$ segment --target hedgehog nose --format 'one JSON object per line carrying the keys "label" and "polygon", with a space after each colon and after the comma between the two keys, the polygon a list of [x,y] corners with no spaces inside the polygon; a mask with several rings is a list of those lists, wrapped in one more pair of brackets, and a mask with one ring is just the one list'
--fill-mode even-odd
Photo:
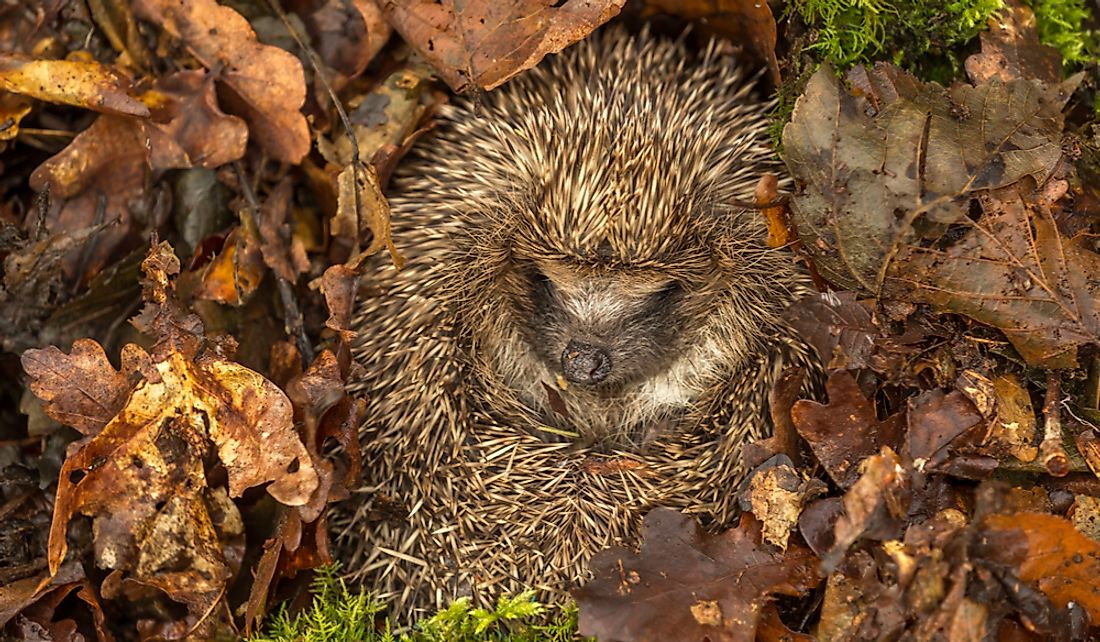
{"label": "hedgehog nose", "polygon": [[561,356],[563,374],[568,381],[579,384],[595,384],[604,381],[610,373],[612,365],[610,356],[604,348],[575,340],[571,340],[566,347]]}

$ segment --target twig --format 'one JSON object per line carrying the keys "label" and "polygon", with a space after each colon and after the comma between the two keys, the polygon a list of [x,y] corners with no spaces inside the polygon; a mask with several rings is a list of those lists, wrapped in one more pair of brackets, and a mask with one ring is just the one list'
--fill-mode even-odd
{"label": "twig", "polygon": [[[290,283],[279,274],[277,270],[272,269],[284,308],[285,332],[296,340],[300,353],[307,364],[312,362],[314,358],[314,350],[305,333],[303,317]],[[248,181],[240,161],[234,161],[233,166],[244,197],[247,203],[245,213],[253,230],[260,230],[257,214],[260,210],[260,206],[256,196]]]}
{"label": "twig", "polygon": [[1047,387],[1043,409],[1044,423],[1044,436],[1039,448],[1040,460],[1050,475],[1057,477],[1064,477],[1070,470],[1069,458],[1063,445],[1062,426],[1060,417],[1061,383],[1058,371],[1048,371],[1047,380]]}

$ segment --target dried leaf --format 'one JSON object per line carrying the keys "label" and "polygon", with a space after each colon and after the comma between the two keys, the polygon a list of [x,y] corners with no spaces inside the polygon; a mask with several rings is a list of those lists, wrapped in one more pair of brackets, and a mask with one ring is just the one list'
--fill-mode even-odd
{"label": "dried leaf", "polygon": [[1100,544],[1077,531],[1068,520],[1053,515],[1041,513],[992,514],[984,519],[981,542],[985,555],[991,559],[1012,566],[1022,581],[1033,583],[1060,608],[1074,602],[1084,608],[1093,622],[1100,621],[1100,594],[1097,590],[1096,578],[1100,576]]}
{"label": "dried leaf", "polygon": [[97,434],[124,405],[131,389],[130,375],[136,374],[139,369],[134,361],[145,355],[129,346],[122,353],[123,366],[120,372],[114,370],[100,345],[91,339],[77,339],[68,355],[53,346],[40,350],[28,350],[21,356],[21,365],[30,379],[30,390],[43,401],[46,413],[58,422],[72,427],[86,435]]}
{"label": "dried leaf", "polygon": [[1001,329],[1024,359],[1033,366],[1062,367],[1074,365],[1077,345],[1100,342],[1100,282],[1088,277],[1100,270],[1100,254],[1091,251],[1082,239],[1063,239],[1047,207],[1029,205],[1015,189],[1010,188],[980,195],[983,214],[976,222],[967,222],[968,231],[946,247],[908,248],[898,259],[899,273],[894,279],[912,300],[930,303],[940,311],[959,313]]}
{"label": "dried leaf", "polygon": [[8,54],[0,54],[0,89],[54,103],[70,105],[110,114],[146,117],[150,115],[149,109],[140,101],[129,95],[130,82],[111,67],[92,61],[44,60],[27,60]]}
{"label": "dried leaf", "polygon": [[775,53],[777,35],[775,19],[767,2],[756,0],[645,0],[646,13],[659,12],[675,15],[696,23],[706,33],[715,33],[734,43],[746,45],[757,59],[766,63],[773,83],[778,86],[781,81],[779,68]]}
{"label": "dried leaf", "polygon": [[1017,1],[1012,3],[998,14],[997,19],[990,22],[989,29],[980,34],[981,52],[968,57],[965,62],[966,71],[972,82],[978,84],[995,78],[1005,82],[1016,79],[1034,79],[1053,84],[1060,82],[1062,78],[1062,61],[1057,48],[1040,44],[1037,31],[1035,15],[1031,8]]}
{"label": "dried leaf", "polygon": [[707,535],[690,516],[659,508],[646,515],[642,531],[643,543],[639,554],[618,547],[597,553],[591,563],[595,578],[573,593],[580,610],[579,628],[581,635],[621,641],[672,640],[753,641],[761,610],[772,594],[800,595],[819,583],[816,558],[806,549],[793,546],[781,555],[758,543],[758,530],[745,524],[718,535]]}
{"label": "dried leaf", "polygon": [[209,70],[220,70],[219,78],[237,98],[242,117],[249,122],[251,135],[277,160],[298,164],[310,150],[310,135],[307,123],[300,110],[305,101],[306,93],[304,73],[300,61],[292,54],[276,47],[259,43],[247,21],[237,12],[212,0],[135,0],[134,5],[136,15],[163,27],[172,36],[182,41],[191,53]]}
{"label": "dried leaf", "polygon": [[423,0],[407,0],[402,2],[383,1],[382,8],[389,21],[405,40],[433,65],[452,89],[461,92],[474,87],[493,89],[522,71],[534,67],[545,55],[556,53],[586,36],[618,13],[626,0],[565,0],[551,5],[544,0],[521,0],[505,3],[488,0],[473,0],[466,2]]}
{"label": "dried leaf", "polygon": [[203,167],[215,168],[243,157],[248,139],[248,128],[241,119],[225,114],[217,104],[213,76],[201,71],[180,71],[159,81],[157,85],[158,90],[173,100],[170,121],[155,125],[178,143],[186,153],[190,164]]}
{"label": "dried leaf", "polygon": [[361,163],[353,163],[344,169],[337,178],[338,196],[338,210],[331,224],[332,233],[337,236],[342,236],[354,239],[369,231],[371,235],[371,243],[363,252],[363,257],[370,256],[383,248],[387,248],[394,264],[399,270],[405,262],[394,245],[391,236],[390,209],[388,203],[382,193],[377,173],[373,165],[365,165]]}
{"label": "dried leaf", "polygon": [[[75,512],[93,517],[96,560],[100,567],[126,571],[122,582],[153,587],[188,605],[193,619],[205,613],[224,592],[227,579],[236,571],[243,553],[243,523],[224,490],[208,487],[204,466],[211,443],[228,475],[230,493],[238,498],[245,489],[268,482],[268,493],[289,506],[306,504],[318,486],[318,477],[307,452],[295,433],[290,401],[276,386],[257,373],[225,359],[217,351],[200,353],[202,328],[197,319],[176,309],[170,275],[178,273],[179,265],[167,243],[154,247],[144,262],[147,307],[136,324],[159,335],[152,358],[134,344],[124,348],[123,372],[139,379],[119,410],[97,433],[94,428],[117,402],[124,379],[109,366],[98,347],[81,341],[68,358],[54,349],[26,351],[23,359],[31,365],[34,389],[45,392],[54,415],[74,418],[94,435],[73,446],[61,469],[47,556],[51,571],[57,570],[67,550],[66,526]],[[61,394],[58,368],[73,370],[77,381],[90,381],[99,370],[107,391],[95,391],[94,413],[81,412],[90,404],[83,395]]]}
{"label": "dried leaf", "polygon": [[882,421],[878,421],[873,403],[863,397],[852,374],[847,371],[834,371],[825,384],[829,401],[826,405],[808,400],[800,400],[794,404],[791,415],[798,432],[807,442],[832,479],[843,488],[848,488],[857,480],[860,461],[879,452],[883,446],[899,446],[904,415],[895,414]]}

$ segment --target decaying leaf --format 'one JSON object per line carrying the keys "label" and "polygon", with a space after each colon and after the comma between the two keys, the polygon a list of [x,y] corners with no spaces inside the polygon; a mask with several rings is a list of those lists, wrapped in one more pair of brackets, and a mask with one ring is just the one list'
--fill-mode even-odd
{"label": "decaying leaf", "polygon": [[791,415],[798,432],[807,442],[832,479],[843,488],[849,488],[857,479],[860,462],[879,451],[884,446],[899,447],[904,414],[893,415],[882,421],[878,420],[873,403],[863,396],[850,371],[838,370],[831,374],[826,384],[829,403],[823,404],[808,400],[800,400],[793,405]]}
{"label": "decaying leaf", "polygon": [[387,0],[380,4],[389,21],[405,40],[433,65],[452,89],[459,92],[472,88],[493,89],[520,72],[533,67],[547,54],[556,53],[586,36],[596,28],[618,14],[626,0],[568,0],[552,3],[542,0],[522,0],[507,3],[490,0],[457,1],[413,0],[402,2]]}
{"label": "decaying leaf", "polygon": [[[167,243],[153,248],[145,262],[147,307],[138,325],[159,335],[152,355],[132,344],[123,349],[122,372],[113,371],[97,344],[89,340],[78,342],[68,357],[53,348],[26,351],[22,359],[36,393],[42,396],[52,417],[74,424],[90,436],[72,448],[61,470],[47,557],[52,572],[60,566],[67,549],[66,527],[75,512],[93,517],[96,561],[100,567],[125,571],[125,580],[161,589],[199,614],[212,606],[233,571],[223,542],[242,532],[236,508],[221,489],[208,487],[204,462],[212,445],[227,473],[229,493],[238,498],[246,488],[269,482],[268,493],[285,504],[306,504],[318,485],[317,471],[294,429],[291,405],[285,394],[257,373],[224,358],[217,350],[201,351],[202,329],[195,317],[176,311],[170,278],[180,267]],[[66,381],[65,370],[81,385],[75,390]],[[136,381],[124,398],[121,390],[131,381]],[[104,380],[98,388],[92,382],[97,375]]]}
{"label": "decaying leaf", "polygon": [[229,7],[220,5],[214,0],[135,0],[134,7],[137,15],[162,27],[165,31],[183,42],[190,52],[209,70],[218,70],[220,79],[237,100],[226,108],[239,109],[242,117],[249,122],[251,134],[275,159],[291,163],[299,163],[310,150],[310,136],[307,123],[300,110],[305,102],[306,88],[303,67],[294,55],[277,47],[259,43],[253,30],[244,17]]}
{"label": "decaying leaf", "polygon": [[825,483],[815,478],[803,479],[785,456],[781,456],[760,466],[749,478],[748,487],[741,495],[741,507],[751,512],[762,524],[762,540],[782,550],[786,550],[790,533],[797,523],[803,506],[826,490]]}
{"label": "decaying leaf", "polygon": [[759,528],[746,522],[719,535],[707,535],[690,516],[664,509],[654,509],[644,519],[641,551],[636,554],[620,547],[599,552],[591,562],[595,578],[573,594],[580,608],[579,633],[601,639],[627,641],[752,641],[762,609],[772,594],[798,595],[819,584],[816,559],[808,549],[792,546],[784,553],[773,552],[759,542]]}

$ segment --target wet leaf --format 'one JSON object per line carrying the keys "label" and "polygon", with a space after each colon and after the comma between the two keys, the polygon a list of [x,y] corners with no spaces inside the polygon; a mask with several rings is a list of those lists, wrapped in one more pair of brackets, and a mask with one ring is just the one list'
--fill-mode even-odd
{"label": "wet leaf", "polygon": [[130,95],[130,81],[112,68],[94,61],[42,60],[21,59],[9,54],[0,54],[0,89],[29,96],[48,102],[70,105],[116,115],[149,116],[150,111],[143,103]]}
{"label": "wet leaf", "polygon": [[918,470],[934,470],[946,462],[950,456],[949,447],[951,442],[969,430],[983,423],[983,418],[971,402],[957,390],[948,393],[938,390],[931,390],[909,400],[908,423],[908,453]]}
{"label": "wet leaf", "polygon": [[305,101],[306,89],[303,69],[298,59],[287,51],[258,42],[254,32],[244,17],[229,7],[219,5],[215,0],[135,0],[134,7],[137,15],[158,25],[175,38],[181,40],[190,52],[209,70],[219,70],[219,78],[238,100],[233,106],[240,109],[239,113],[250,125],[249,132],[275,159],[291,163],[299,163],[310,150],[310,136],[307,123],[300,110]]}
{"label": "wet leaf", "polygon": [[457,3],[452,0],[409,0],[402,2],[383,2],[382,8],[389,21],[405,40],[432,64],[452,89],[459,92],[472,88],[493,89],[522,71],[532,68],[546,55],[556,53],[586,36],[596,28],[618,14],[626,0],[569,0],[551,5],[543,0],[523,0],[507,3],[484,0]]}
{"label": "wet leaf", "polygon": [[769,546],[758,544],[759,529],[746,523],[717,535],[706,534],[690,516],[659,508],[648,513],[643,524],[642,547],[638,554],[619,547],[599,552],[591,562],[595,578],[573,593],[580,610],[580,634],[619,641],[668,640],[753,641],[760,613],[772,594],[798,595],[819,584],[815,557],[807,550],[793,545],[784,553],[773,552]]}
{"label": "wet leaf", "polygon": [[904,415],[895,414],[882,421],[878,420],[873,403],[863,396],[852,374],[846,370],[832,372],[826,384],[829,403],[823,404],[808,400],[798,400],[790,413],[799,433],[807,442],[832,479],[843,488],[849,488],[858,477],[859,464],[866,458],[879,452],[882,446],[899,446]]}

